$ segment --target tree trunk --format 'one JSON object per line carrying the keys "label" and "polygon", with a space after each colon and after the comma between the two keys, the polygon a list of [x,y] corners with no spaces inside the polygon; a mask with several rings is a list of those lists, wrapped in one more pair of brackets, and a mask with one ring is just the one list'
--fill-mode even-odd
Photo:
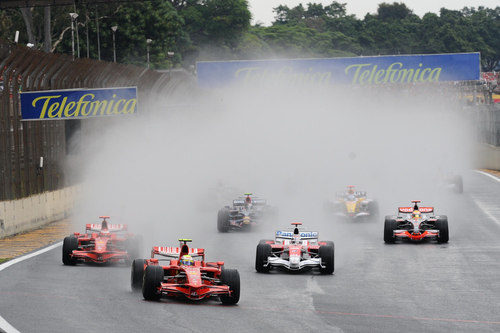
{"label": "tree trunk", "polygon": [[35,38],[33,30],[33,17],[32,13],[33,7],[23,7],[25,8],[20,8],[21,13],[24,21],[25,22],[26,30],[28,38],[28,43],[30,43],[34,45],[36,44]]}
{"label": "tree trunk", "polygon": [[44,51],[48,53],[51,52],[52,47],[51,28],[51,8],[49,5],[44,7]]}

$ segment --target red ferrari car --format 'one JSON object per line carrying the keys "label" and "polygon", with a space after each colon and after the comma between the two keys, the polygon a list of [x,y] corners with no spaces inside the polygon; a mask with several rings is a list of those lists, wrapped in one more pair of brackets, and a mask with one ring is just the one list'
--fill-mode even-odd
{"label": "red ferrari car", "polygon": [[86,224],[86,233],[80,233],[76,232],[63,240],[62,259],[64,265],[74,265],[80,262],[85,262],[104,263],[117,262],[121,260],[129,261],[140,256],[140,250],[142,246],[142,241],[140,237],[127,232],[127,225],[121,224],[114,224],[108,223],[109,216],[99,216],[103,221],[99,224]]}
{"label": "red ferrari car", "polygon": [[217,296],[223,304],[235,304],[239,301],[240,293],[240,278],[237,269],[224,269],[224,261],[210,262],[205,262],[205,250],[200,248],[189,248],[187,244],[191,239],[179,239],[181,247],[153,247],[150,259],[137,259],[132,262],[131,283],[133,291],[142,288],[143,297],[147,300],[158,300],[164,296],[182,296],[192,300],[199,300]]}

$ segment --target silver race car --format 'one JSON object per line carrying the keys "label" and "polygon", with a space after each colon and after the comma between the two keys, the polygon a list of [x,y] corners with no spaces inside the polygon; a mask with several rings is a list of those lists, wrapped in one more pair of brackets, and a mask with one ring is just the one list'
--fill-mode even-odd
{"label": "silver race car", "polygon": [[291,224],[294,226],[293,230],[281,230],[275,231],[275,240],[261,240],[257,246],[255,267],[257,272],[269,272],[272,267],[279,267],[291,271],[299,271],[318,268],[321,274],[332,274],[334,271],[334,243],[331,241],[318,241],[318,232],[298,230],[301,223],[296,222]]}
{"label": "silver race car", "polygon": [[448,219],[446,215],[440,215],[438,216],[434,214],[434,207],[419,207],[420,200],[415,200],[411,202],[415,205],[412,207],[398,207],[398,215],[394,216],[386,216],[384,226],[384,241],[387,243],[393,243],[398,239],[407,239],[413,241],[421,241],[425,239],[435,239],[439,243],[447,243],[449,239]]}

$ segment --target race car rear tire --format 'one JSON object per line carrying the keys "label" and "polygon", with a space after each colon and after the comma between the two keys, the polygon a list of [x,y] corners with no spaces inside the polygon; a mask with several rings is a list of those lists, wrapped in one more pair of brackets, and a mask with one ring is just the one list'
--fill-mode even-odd
{"label": "race car rear tire", "polygon": [[263,239],[259,241],[259,244],[269,244],[266,242],[273,242],[273,240]]}
{"label": "race car rear tire", "polygon": [[146,260],[144,259],[134,259],[131,266],[131,288],[133,291],[137,291],[141,289],[142,287],[144,272],[144,267],[146,264]]}
{"label": "race car rear tire", "polygon": [[268,273],[271,267],[268,265],[266,266],[268,259],[271,255],[272,250],[271,245],[267,244],[263,244],[259,243],[257,246],[255,268],[257,272],[262,273]]}
{"label": "race car rear tire", "polygon": [[71,255],[73,251],[78,249],[78,240],[75,236],[64,237],[62,252],[62,261],[64,265],[75,265],[78,261],[72,257]]}
{"label": "race car rear tire", "polygon": [[235,269],[222,269],[220,277],[221,284],[229,286],[231,294],[229,295],[221,295],[220,298],[221,302],[226,305],[233,305],[239,302],[240,296],[240,277],[238,271]]}
{"label": "race car rear tire", "polygon": [[326,246],[330,246],[334,248],[335,248],[334,243],[333,241],[324,241],[326,244]]}
{"label": "race car rear tire", "polygon": [[394,230],[396,229],[397,223],[391,216],[387,216],[385,217],[384,226],[384,242],[387,243],[394,243],[395,241]]}
{"label": "race car rear tire", "polygon": [[152,301],[156,301],[160,299],[162,295],[158,291],[158,286],[159,288],[164,279],[164,274],[163,267],[159,266],[147,266],[144,273],[142,288],[142,291],[144,299]]}
{"label": "race car rear tire", "polygon": [[320,258],[321,258],[321,264],[325,266],[324,267],[320,267],[320,273],[323,274],[333,274],[334,270],[334,244],[333,246],[329,245],[323,245],[325,246],[320,246],[318,253]]}
{"label": "race car rear tire", "polygon": [[437,238],[438,243],[447,243],[449,240],[448,217],[442,214],[436,222],[436,227],[439,231],[439,234]]}
{"label": "race car rear tire", "polygon": [[228,231],[229,229],[229,210],[226,208],[224,208],[218,211],[217,224],[217,228],[219,232],[224,233]]}

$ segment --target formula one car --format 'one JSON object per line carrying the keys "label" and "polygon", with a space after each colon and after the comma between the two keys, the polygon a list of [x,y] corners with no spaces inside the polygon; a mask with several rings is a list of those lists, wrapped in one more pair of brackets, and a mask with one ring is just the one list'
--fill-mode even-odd
{"label": "formula one car", "polygon": [[369,219],[376,220],[378,217],[379,210],[377,202],[375,200],[367,198],[367,193],[364,191],[355,191],[353,185],[349,185],[346,192],[337,193],[335,201],[327,202],[325,206],[327,210],[333,212],[336,216],[352,220],[363,219]]}
{"label": "formula one car", "polygon": [[64,265],[74,265],[80,262],[84,262],[105,263],[122,261],[129,261],[140,256],[140,250],[142,247],[142,239],[139,237],[127,232],[127,225],[121,224],[112,224],[108,223],[109,216],[99,216],[102,220],[101,224],[86,224],[86,232],[82,234],[77,232],[63,239],[62,260]]}
{"label": "formula one car", "polygon": [[219,232],[227,232],[230,230],[246,230],[256,225],[264,218],[276,215],[276,209],[268,205],[266,200],[255,197],[252,196],[252,193],[245,193],[245,197],[241,197],[237,199],[233,200],[233,207],[227,206],[219,210],[217,220],[217,228]]}
{"label": "formula one car", "polygon": [[318,268],[321,274],[332,274],[334,271],[334,243],[331,241],[318,241],[318,232],[304,231],[298,230],[301,223],[295,222],[291,224],[294,226],[293,230],[278,230],[275,234],[275,240],[261,240],[257,246],[255,267],[256,271],[262,273],[269,272],[272,267],[280,267],[290,271],[300,271],[314,268]]}
{"label": "formula one car", "polygon": [[179,239],[181,247],[152,247],[151,259],[137,259],[133,261],[131,275],[131,286],[134,291],[141,288],[145,300],[158,300],[162,297],[175,296],[182,296],[191,300],[200,300],[212,297],[218,297],[223,304],[236,304],[240,297],[240,278],[237,269],[225,269],[223,261],[211,262],[205,262],[205,251],[201,248],[189,248],[187,244],[192,239]]}
{"label": "formula one car", "polygon": [[421,241],[425,239],[435,239],[439,243],[447,243],[449,239],[448,219],[446,215],[434,215],[434,207],[419,207],[420,200],[415,200],[411,202],[415,205],[412,207],[398,207],[398,216],[386,216],[384,226],[384,241],[387,243],[393,243],[398,239],[406,239],[414,241]]}

